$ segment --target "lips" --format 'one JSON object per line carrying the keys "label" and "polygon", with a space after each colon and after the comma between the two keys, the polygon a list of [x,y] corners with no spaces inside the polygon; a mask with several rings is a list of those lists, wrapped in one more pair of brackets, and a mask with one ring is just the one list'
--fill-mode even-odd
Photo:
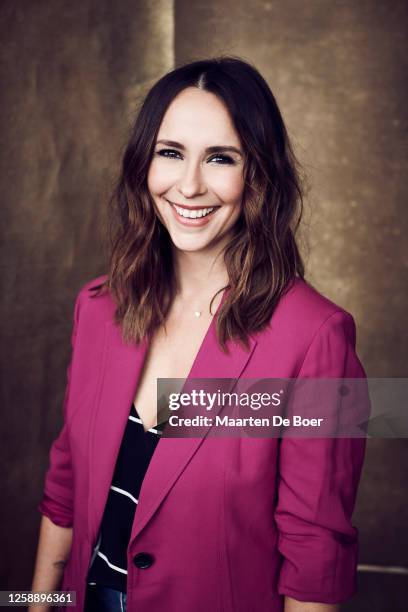
{"label": "lips", "polygon": [[214,211],[214,207],[199,209],[195,209],[193,210],[184,208],[174,204],[174,208],[180,217],[193,219],[206,217]]}
{"label": "lips", "polygon": [[166,199],[166,200],[170,205],[173,211],[174,216],[179,223],[185,226],[200,226],[208,224],[209,219],[220,207],[219,205],[213,206],[210,205],[206,207],[202,206],[188,206],[174,203]]}

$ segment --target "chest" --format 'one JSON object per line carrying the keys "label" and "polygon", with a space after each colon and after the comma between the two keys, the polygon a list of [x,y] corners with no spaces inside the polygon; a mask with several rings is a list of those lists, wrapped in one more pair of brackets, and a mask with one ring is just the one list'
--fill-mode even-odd
{"label": "chest", "polygon": [[193,314],[185,317],[180,316],[169,320],[166,324],[166,329],[160,327],[152,338],[137,387],[134,403],[146,429],[153,427],[157,421],[157,378],[186,379],[202,344],[211,322],[210,315],[197,319]]}

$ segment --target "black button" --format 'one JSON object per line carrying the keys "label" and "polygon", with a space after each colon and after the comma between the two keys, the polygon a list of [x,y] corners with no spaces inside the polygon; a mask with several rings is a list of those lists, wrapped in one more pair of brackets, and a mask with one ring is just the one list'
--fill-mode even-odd
{"label": "black button", "polygon": [[134,558],[133,561],[136,567],[140,569],[147,569],[153,564],[154,560],[153,556],[151,554],[144,552],[140,552],[142,553],[138,553]]}

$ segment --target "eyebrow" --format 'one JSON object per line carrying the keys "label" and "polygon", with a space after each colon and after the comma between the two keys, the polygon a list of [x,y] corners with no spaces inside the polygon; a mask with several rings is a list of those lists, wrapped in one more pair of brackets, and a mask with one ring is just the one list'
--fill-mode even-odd
{"label": "eyebrow", "polygon": [[[225,146],[220,145],[216,146],[211,146],[206,148],[205,151],[207,153],[212,153],[231,152],[239,154],[241,156],[243,155],[242,151],[236,147],[232,146]],[[169,140],[158,140],[155,144],[162,144],[183,150],[185,150],[184,145],[175,141]]]}

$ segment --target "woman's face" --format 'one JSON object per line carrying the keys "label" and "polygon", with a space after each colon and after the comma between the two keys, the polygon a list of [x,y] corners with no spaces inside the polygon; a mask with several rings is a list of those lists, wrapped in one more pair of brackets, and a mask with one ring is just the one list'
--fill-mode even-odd
{"label": "woman's face", "polygon": [[173,101],[166,112],[159,130],[153,157],[148,174],[148,188],[153,199],[159,217],[169,233],[174,246],[183,251],[203,251],[228,242],[234,225],[240,214],[244,183],[244,153],[238,136],[226,107],[214,94],[190,86],[182,91]]}

